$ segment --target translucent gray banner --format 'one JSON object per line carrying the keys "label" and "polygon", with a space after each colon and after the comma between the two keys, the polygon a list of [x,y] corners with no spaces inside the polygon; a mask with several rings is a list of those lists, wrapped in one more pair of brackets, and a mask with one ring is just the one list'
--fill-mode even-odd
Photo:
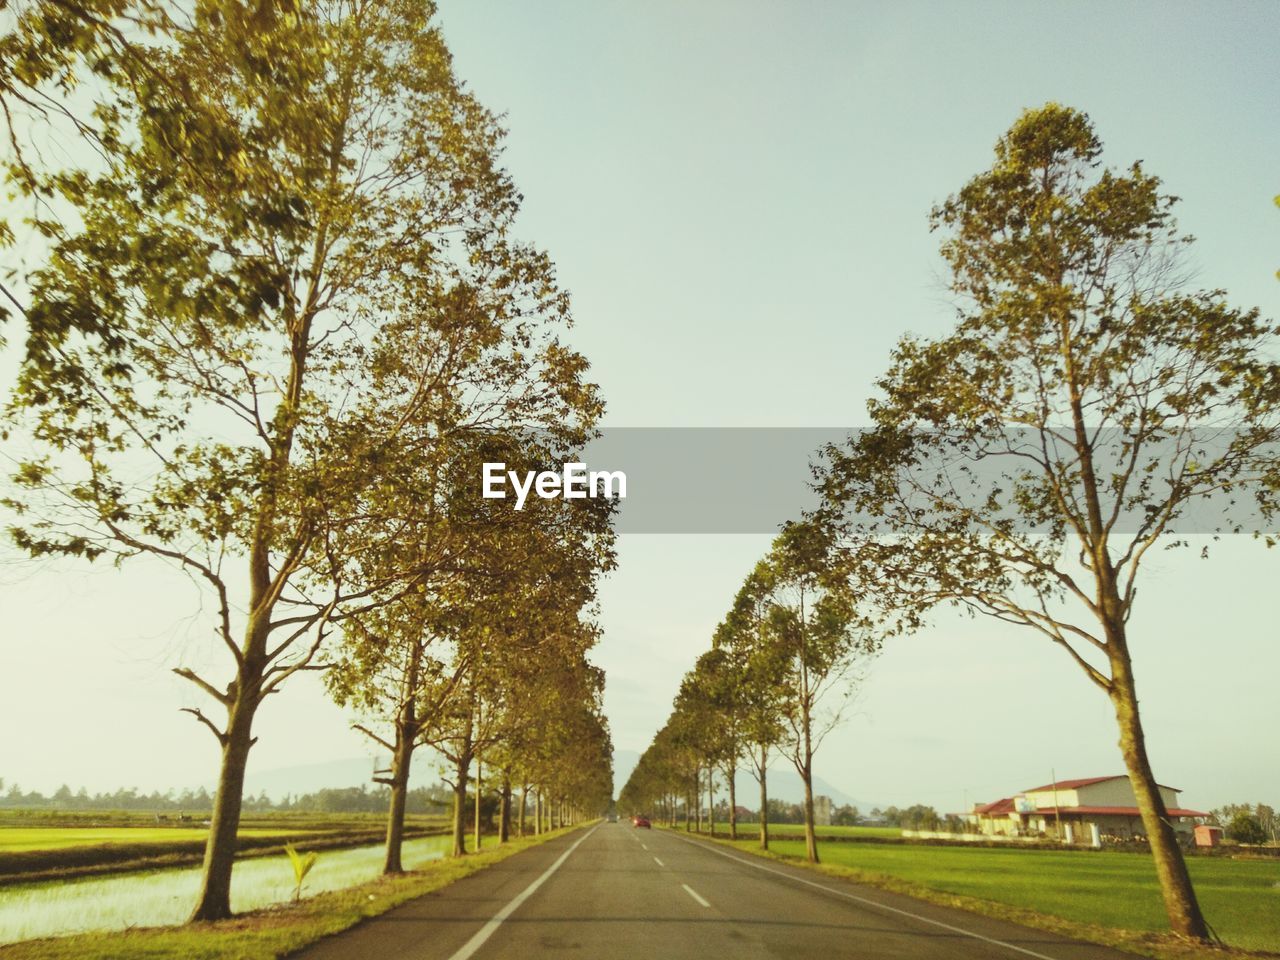
{"label": "translucent gray banner", "polygon": [[[626,497],[619,501],[614,526],[618,533],[769,534],[819,505],[811,469],[827,445],[845,446],[862,431],[857,428],[608,428],[580,453],[586,471],[625,473]],[[1100,506],[1116,534],[1133,533],[1151,524],[1151,504],[1166,501],[1172,484],[1199,484],[1198,491],[1168,523],[1167,532],[1181,534],[1270,531],[1280,525],[1262,515],[1256,497],[1258,472],[1280,463],[1280,445],[1248,441],[1248,464],[1236,470],[1237,482],[1231,486],[1209,481],[1208,469],[1230,457],[1241,460],[1241,437],[1228,431],[1207,431],[1144,444],[1135,459],[1129,439],[1118,430],[1100,430],[1091,435],[1092,454],[1103,491]],[[1057,483],[1071,510],[1087,511],[1079,478],[1079,458],[1067,435],[1046,438],[1037,431],[1014,429],[977,444],[971,440],[927,444],[931,455],[896,477],[905,498],[925,507],[935,492],[991,518],[1006,517],[1023,530],[1049,529],[1053,521],[1008,508],[1013,489]],[[1108,498],[1111,479],[1127,475],[1128,499]],[[1053,482],[1034,458],[1056,465]],[[993,489],[1004,508],[991,509]],[[505,505],[515,506],[513,493]]]}

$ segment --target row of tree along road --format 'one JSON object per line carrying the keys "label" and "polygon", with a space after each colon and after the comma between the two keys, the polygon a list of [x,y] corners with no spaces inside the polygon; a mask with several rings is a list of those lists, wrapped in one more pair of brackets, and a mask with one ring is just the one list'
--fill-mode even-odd
{"label": "row of tree along road", "polygon": [[1202,940],[1210,937],[1147,756],[1128,629],[1142,564],[1153,546],[1185,546],[1189,533],[1269,533],[1279,472],[1280,367],[1275,364],[1278,328],[1255,311],[1231,307],[1222,291],[1186,290],[1181,253],[1188,242],[1172,220],[1173,199],[1138,162],[1119,171],[1102,166],[1100,142],[1087,115],[1051,103],[1024,113],[996,145],[994,164],[931,212],[958,306],[955,328],[944,337],[901,339],[868,407],[871,427],[822,452],[813,471],[822,506],[786,529],[743,585],[705,653],[682,684],[671,718],[647,750],[623,792],[624,806],[673,812],[677,798],[693,798],[719,769],[732,789],[734,768],[748,761],[759,780],[764,809],[769,752],[782,751],[804,780],[808,857],[816,861],[811,783],[813,754],[865,664],[888,638],[923,625],[933,610],[949,605],[1023,627],[1049,641],[1108,698],[1174,933]]}
{"label": "row of tree along road", "polygon": [[480,464],[493,460],[528,466],[574,461],[604,409],[583,358],[558,339],[571,314],[547,255],[511,236],[520,197],[498,159],[504,130],[456,79],[430,3],[419,0],[200,0],[34,0],[14,5],[0,45],[0,92],[6,125],[5,175],[26,204],[8,207],[0,239],[20,263],[3,277],[3,333],[26,329],[20,370],[5,411],[5,460],[14,482],[6,497],[15,542],[32,555],[125,561],[149,555],[189,574],[227,666],[221,675],[177,667],[205,700],[188,711],[216,739],[221,759],[195,921],[226,918],[245,774],[258,708],[301,671],[322,670],[337,701],[353,708],[387,760],[378,777],[391,789],[386,870],[397,872],[414,750],[428,744],[446,755],[453,773],[455,852],[463,851],[468,795],[491,785],[508,810],[513,792],[537,796],[540,825],[608,804],[612,753],[600,703],[603,676],[588,663],[597,575],[613,563],[609,500],[537,501],[518,512],[479,497]]}

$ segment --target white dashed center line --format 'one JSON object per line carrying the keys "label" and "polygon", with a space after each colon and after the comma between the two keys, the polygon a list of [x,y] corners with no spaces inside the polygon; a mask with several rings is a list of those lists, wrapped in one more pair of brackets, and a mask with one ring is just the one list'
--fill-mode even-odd
{"label": "white dashed center line", "polygon": [[656,863],[661,867],[665,867],[665,865],[660,859],[655,856],[653,858],[655,862]]}
{"label": "white dashed center line", "polygon": [[689,886],[686,884],[682,884],[683,889],[699,904],[703,907],[706,908],[710,907],[710,903],[701,896]]}

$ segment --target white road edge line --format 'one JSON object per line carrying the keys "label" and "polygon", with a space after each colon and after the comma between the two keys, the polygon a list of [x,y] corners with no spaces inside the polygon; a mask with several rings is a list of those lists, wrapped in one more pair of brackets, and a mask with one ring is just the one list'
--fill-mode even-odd
{"label": "white road edge line", "polygon": [[653,858],[656,863],[661,867],[665,867],[665,864],[658,858],[655,855]]}
{"label": "white road edge line", "polygon": [[575,842],[542,874],[482,926],[480,930],[457,951],[448,960],[467,960],[486,942],[505,920],[513,914],[569,857],[600,825],[596,825]]}
{"label": "white road edge line", "polygon": [[687,884],[682,884],[683,889],[698,903],[704,908],[708,908],[711,906],[709,902],[702,897]]}
{"label": "white road edge line", "polygon": [[903,916],[1013,951],[1042,960],[1057,960],[1052,957],[1003,941],[888,905],[800,877],[727,853],[708,844],[675,835],[678,839],[722,856],[746,866],[752,867],[819,890],[829,894],[857,902],[873,908]]}

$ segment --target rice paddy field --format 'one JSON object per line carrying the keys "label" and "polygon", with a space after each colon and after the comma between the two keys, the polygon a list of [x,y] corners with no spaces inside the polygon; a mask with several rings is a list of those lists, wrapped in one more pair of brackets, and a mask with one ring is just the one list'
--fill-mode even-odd
{"label": "rice paddy field", "polygon": [[[186,841],[204,841],[208,830],[203,827],[147,827],[125,826],[89,827],[64,827],[48,826],[26,827],[0,826],[0,854],[12,852],[61,849],[100,844],[178,843]],[[283,839],[304,835],[313,836],[324,831],[268,827],[242,828],[237,834],[242,837],[279,837]]]}
{"label": "rice paddy field", "polygon": [[[1164,932],[1168,928],[1151,857],[1140,853],[971,848],[913,845],[830,843],[818,847],[825,863],[909,881],[931,889],[1024,908],[1076,922],[1137,931]],[[1280,861],[1235,859],[1224,857],[1190,857],[1189,867],[1204,913],[1215,931],[1228,945],[1250,950],[1280,952]],[[773,852],[787,856],[804,857],[803,842],[783,840],[771,843]],[[753,849],[753,841],[739,841],[744,851]]]}
{"label": "rice paddy field", "polygon": [[[94,931],[115,931],[138,927],[180,924],[187,918],[198,892],[200,868],[189,867],[0,888],[0,944],[36,938]],[[242,859],[234,868],[231,905],[236,912],[258,909],[293,899],[294,878],[290,863],[284,855]],[[376,878],[382,869],[383,847],[379,844],[321,852],[302,889],[303,898],[352,886]],[[441,858],[452,841],[439,835],[405,842],[404,866],[411,870]]]}

